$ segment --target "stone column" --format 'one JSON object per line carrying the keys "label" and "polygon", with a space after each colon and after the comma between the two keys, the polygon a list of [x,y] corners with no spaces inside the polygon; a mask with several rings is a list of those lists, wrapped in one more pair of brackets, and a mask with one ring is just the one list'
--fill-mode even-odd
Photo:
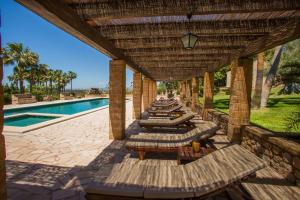
{"label": "stone column", "polygon": [[182,101],[184,102],[186,98],[186,83],[184,80],[182,83]]}
{"label": "stone column", "polygon": [[248,58],[240,58],[235,60],[231,64],[231,90],[229,110],[228,137],[231,142],[240,142],[241,138],[241,132],[240,130],[242,125],[246,125],[249,124],[250,118],[251,93],[252,85],[252,76],[253,60]]}
{"label": "stone column", "polygon": [[157,88],[156,81],[153,81],[153,101],[155,101],[157,97]]}
{"label": "stone column", "polygon": [[125,61],[121,60],[111,60],[110,63],[109,87],[109,117],[110,121],[109,126],[109,138],[119,140],[124,139],[125,135],[125,111],[126,81],[126,65]]}
{"label": "stone column", "polygon": [[191,101],[191,84],[189,79],[187,82],[186,80],[186,106],[190,107]]}
{"label": "stone column", "polygon": [[252,106],[255,110],[256,109],[260,108],[261,104],[261,97],[262,93],[263,79],[264,61],[265,61],[264,57],[264,53],[261,53],[257,55],[257,66],[254,66],[257,68],[256,72],[256,76],[254,77],[253,75],[253,78],[257,79],[255,80],[254,89],[254,93],[252,102]]}
{"label": "stone column", "polygon": [[195,111],[197,110],[199,99],[199,79],[198,77],[194,77],[193,79],[192,77],[192,107],[191,105],[192,111],[196,112]]}
{"label": "stone column", "polygon": [[4,118],[3,103],[4,105],[3,92],[4,94],[3,89],[2,83],[3,77],[3,60],[0,58],[0,100],[0,199],[5,199],[7,198],[6,191],[6,175],[5,160],[6,156],[5,147],[5,142],[4,135],[1,133],[3,132]]}
{"label": "stone column", "polygon": [[149,82],[149,108],[152,103],[153,101],[153,82],[151,79]]}
{"label": "stone column", "polygon": [[141,117],[141,106],[142,100],[142,74],[139,72],[134,72],[133,77],[133,119],[140,119]]}
{"label": "stone column", "polygon": [[145,77],[144,76],[143,85],[143,101],[144,111],[148,109],[149,105],[149,85],[150,79]]}
{"label": "stone column", "polygon": [[213,104],[214,86],[214,73],[212,72],[205,72],[204,75],[204,84],[203,91],[204,95],[203,96],[204,100],[203,105],[203,111],[202,116],[203,120],[208,120],[208,109],[212,109],[213,108]]}

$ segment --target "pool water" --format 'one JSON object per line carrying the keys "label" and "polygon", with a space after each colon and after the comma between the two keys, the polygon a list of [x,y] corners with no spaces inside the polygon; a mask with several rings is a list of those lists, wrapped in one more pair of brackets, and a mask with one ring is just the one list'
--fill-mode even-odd
{"label": "pool water", "polygon": [[[5,110],[4,112],[4,116],[8,116],[18,114],[31,112],[32,113],[44,113],[57,114],[61,114],[70,115],[89,110],[97,108],[108,105],[108,98],[105,98],[101,99],[96,99],[80,101],[68,102],[56,104],[46,105],[37,106],[33,107],[20,108]],[[7,121],[7,119],[4,120]]]}
{"label": "pool water", "polygon": [[53,119],[57,118],[58,117],[42,116],[24,115],[20,116],[5,119],[4,124],[6,126],[10,126],[23,127],[39,123],[47,121]]}

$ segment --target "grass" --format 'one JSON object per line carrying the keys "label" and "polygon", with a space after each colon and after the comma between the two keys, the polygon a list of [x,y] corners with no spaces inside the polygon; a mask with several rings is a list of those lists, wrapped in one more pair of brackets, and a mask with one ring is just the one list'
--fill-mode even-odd
{"label": "grass", "polygon": [[[300,132],[300,127],[296,130],[287,130],[286,125],[286,119],[291,116],[293,112],[300,110],[300,94],[286,95],[277,95],[278,88],[275,88],[272,92],[268,102],[268,107],[263,109],[255,110],[251,109],[251,122],[258,125],[273,131],[280,132]],[[223,93],[219,93],[214,96],[214,108],[223,112],[228,113],[229,111],[229,96]],[[201,101],[203,101],[201,97]]]}

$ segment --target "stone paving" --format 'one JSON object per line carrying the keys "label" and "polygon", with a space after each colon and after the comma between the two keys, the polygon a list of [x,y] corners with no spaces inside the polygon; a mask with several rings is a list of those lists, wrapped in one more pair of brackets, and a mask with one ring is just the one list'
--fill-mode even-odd
{"label": "stone paving", "polygon": [[[110,141],[108,138],[108,109],[104,109],[99,111],[76,118],[40,129],[22,134],[14,134],[4,133],[6,139],[7,155],[6,168],[7,166],[7,179],[8,195],[9,199],[18,200],[50,200],[69,199],[76,200],[85,199],[84,189],[91,181],[93,177],[109,173],[113,165],[121,162],[127,159],[137,159],[137,155],[129,152],[124,148],[124,141]],[[136,123],[132,119],[132,101],[126,102],[126,134],[134,134],[141,130]],[[146,155],[148,159],[156,159],[157,164],[176,165],[176,155],[151,155],[150,153]],[[212,199],[220,200],[229,198],[228,193],[223,193]],[[147,164],[147,160],[141,161]]]}
{"label": "stone paving", "polygon": [[[88,170],[82,170],[87,166],[93,162],[103,151],[108,146],[113,142],[108,139],[108,129],[109,125],[108,116],[108,109],[104,109],[99,111],[50,126],[22,134],[4,133],[6,141],[8,195],[10,199],[67,199],[65,198],[77,199],[84,198],[80,191],[80,185],[86,185],[90,176]],[[126,126],[132,123],[132,101],[126,102]],[[71,190],[66,190],[71,187],[76,188]]]}

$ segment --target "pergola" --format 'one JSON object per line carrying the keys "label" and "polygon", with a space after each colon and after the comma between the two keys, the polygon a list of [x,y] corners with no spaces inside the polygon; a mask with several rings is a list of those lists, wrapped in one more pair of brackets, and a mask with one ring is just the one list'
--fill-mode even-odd
{"label": "pergola", "polygon": [[[133,90],[133,96],[134,117],[139,120],[143,106],[145,110],[156,97],[156,81],[167,80],[178,80],[181,84],[181,96],[182,100],[190,99],[194,109],[197,105],[198,99],[198,77],[204,76],[204,105],[203,118],[206,119],[206,110],[212,108],[214,71],[227,65],[231,64],[231,92],[229,118],[228,135],[231,141],[237,141],[240,136],[240,125],[249,123],[250,109],[252,69],[252,57],[261,52],[300,37],[299,4],[299,0],[255,0],[251,1],[239,0],[202,0],[196,1],[178,0],[25,0],[16,0],[21,4],[62,29],[103,53],[112,58],[110,62],[110,109],[110,139],[123,139],[125,135],[125,69],[127,65],[134,71]],[[5,195],[5,172],[4,165],[5,151],[4,138],[1,134],[1,165],[0,196]],[[189,31],[198,36],[198,40],[194,48],[190,50],[185,49],[181,42],[181,37]],[[193,15],[189,23],[186,16],[191,10]],[[1,128],[3,128],[3,114],[1,120]]]}

